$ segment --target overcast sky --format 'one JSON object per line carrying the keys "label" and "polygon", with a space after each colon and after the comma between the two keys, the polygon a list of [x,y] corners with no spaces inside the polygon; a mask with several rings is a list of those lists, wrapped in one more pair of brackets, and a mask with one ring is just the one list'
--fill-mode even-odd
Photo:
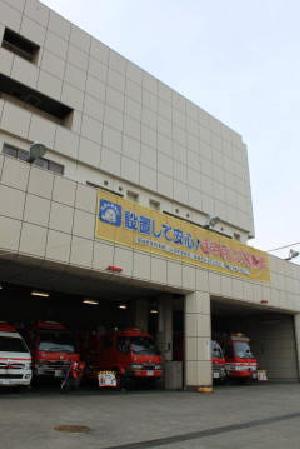
{"label": "overcast sky", "polygon": [[[300,3],[296,0],[209,0],[43,0],[46,4],[99,39],[189,98],[197,104],[240,133],[248,146],[256,231],[256,239],[252,244],[264,250],[300,241],[299,221],[300,215],[300,185],[299,181],[300,161],[299,129],[300,125]],[[286,256],[289,250],[285,250],[277,255]]]}

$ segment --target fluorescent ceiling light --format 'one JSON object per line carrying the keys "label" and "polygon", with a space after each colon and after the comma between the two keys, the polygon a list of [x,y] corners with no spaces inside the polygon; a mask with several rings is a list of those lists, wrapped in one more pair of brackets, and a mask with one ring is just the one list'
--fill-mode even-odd
{"label": "fluorescent ceiling light", "polygon": [[159,310],[157,309],[153,309],[155,308],[151,309],[150,310],[150,314],[159,314]]}
{"label": "fluorescent ceiling light", "polygon": [[119,309],[126,310],[127,309],[127,305],[125,304],[119,304],[118,307]]}
{"label": "fluorescent ceiling light", "polygon": [[48,297],[50,296],[50,294],[46,292],[38,291],[32,291],[31,294],[33,296]]}
{"label": "fluorescent ceiling light", "polygon": [[94,305],[99,305],[99,301],[98,300],[86,298],[86,299],[83,300],[84,305],[85,304]]}

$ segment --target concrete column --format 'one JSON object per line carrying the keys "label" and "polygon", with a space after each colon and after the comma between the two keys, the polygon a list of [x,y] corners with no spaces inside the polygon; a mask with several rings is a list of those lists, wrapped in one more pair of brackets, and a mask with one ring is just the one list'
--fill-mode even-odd
{"label": "concrete column", "polygon": [[135,303],[135,326],[146,332],[148,331],[148,323],[149,305],[147,300],[145,299],[137,299]]}
{"label": "concrete column", "polygon": [[207,386],[212,385],[210,344],[211,332],[210,309],[210,295],[206,292],[196,291],[185,296],[185,384],[187,388],[192,387]]}
{"label": "concrete column", "polygon": [[159,319],[158,332],[159,346],[162,353],[166,361],[169,361],[173,359],[173,298],[169,296],[165,295],[165,296],[160,297],[158,302],[159,308]]}
{"label": "concrete column", "polygon": [[298,379],[299,381],[300,371],[300,313],[294,315],[294,319],[295,335],[296,350],[297,358],[297,363]]}

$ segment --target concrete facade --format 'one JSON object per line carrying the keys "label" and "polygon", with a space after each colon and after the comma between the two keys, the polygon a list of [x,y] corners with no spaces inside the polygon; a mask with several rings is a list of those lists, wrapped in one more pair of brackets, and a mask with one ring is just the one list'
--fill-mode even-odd
{"label": "concrete facade", "polygon": [[[187,386],[211,384],[210,349],[210,297],[215,296],[262,308],[261,300],[268,302],[264,309],[293,314],[300,313],[300,267],[270,256],[271,282],[252,282],[217,273],[95,239],[96,189],[90,185],[103,187],[129,198],[133,195],[140,204],[167,212],[200,225],[206,225],[210,217],[220,217],[215,229],[244,243],[254,235],[254,230],[246,146],[239,135],[179,94],[108,47],[35,0],[0,0],[0,75],[33,90],[49,112],[40,109],[40,103],[26,104],[26,96],[16,97],[14,88],[0,94],[0,151],[8,145],[27,151],[32,143],[38,141],[47,147],[45,158],[64,166],[64,176],[3,154],[0,158],[0,241],[1,257],[18,257],[39,260],[41,264],[52,263],[63,270],[66,266],[89,271],[100,281],[107,265],[121,265],[125,269],[119,276],[127,284],[135,282],[186,295],[185,310],[185,382]],[[39,46],[35,62],[30,62],[3,45],[7,28]],[[50,112],[49,98],[68,107],[72,111],[64,123]],[[167,339],[171,331],[163,329]]]}

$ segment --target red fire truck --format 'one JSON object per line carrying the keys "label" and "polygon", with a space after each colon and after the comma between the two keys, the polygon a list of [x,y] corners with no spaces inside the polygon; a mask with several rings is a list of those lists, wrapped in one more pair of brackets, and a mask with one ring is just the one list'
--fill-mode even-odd
{"label": "red fire truck", "polygon": [[48,377],[58,379],[65,384],[64,380],[68,379],[68,384],[75,388],[79,386],[82,375],[85,368],[85,363],[80,360],[80,356],[75,347],[74,339],[70,331],[61,323],[53,321],[40,321],[35,324],[31,330],[31,344],[33,360],[34,376],[36,380]]}
{"label": "red fire truck", "polygon": [[127,386],[138,380],[143,381],[150,386],[154,386],[157,380],[161,379],[163,375],[163,362],[162,357],[156,347],[152,337],[147,333],[135,328],[129,328],[124,330],[108,333],[101,336],[91,336],[89,340],[87,360],[88,362],[88,376],[92,379],[96,380],[100,382],[101,372],[114,372],[116,379],[116,383],[111,385],[116,387]]}
{"label": "red fire truck", "polygon": [[250,339],[245,335],[241,333],[236,334],[232,334],[222,339],[221,343],[224,350],[225,358],[225,363],[226,373],[229,379],[252,380],[257,380],[257,362],[255,357],[251,349],[250,344]]}

